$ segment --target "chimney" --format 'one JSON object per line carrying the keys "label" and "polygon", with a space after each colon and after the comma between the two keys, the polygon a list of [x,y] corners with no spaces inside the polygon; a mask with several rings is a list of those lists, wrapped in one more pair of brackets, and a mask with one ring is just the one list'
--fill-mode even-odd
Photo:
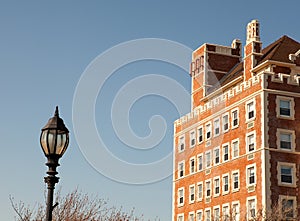
{"label": "chimney", "polygon": [[247,29],[247,38],[246,45],[250,43],[251,42],[255,41],[260,42],[260,32],[259,21],[257,20],[252,20],[249,24],[248,22]]}
{"label": "chimney", "polygon": [[260,25],[258,20],[252,20],[247,26],[247,35],[246,44],[244,48],[244,79],[245,81],[252,77],[252,73],[251,70],[256,66],[257,62],[262,55],[262,43],[260,40]]}

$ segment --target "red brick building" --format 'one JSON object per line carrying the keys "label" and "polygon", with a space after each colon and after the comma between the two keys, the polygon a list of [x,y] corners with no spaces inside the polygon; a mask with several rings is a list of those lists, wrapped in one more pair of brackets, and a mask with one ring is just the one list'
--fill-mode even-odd
{"label": "red brick building", "polygon": [[250,220],[254,217],[259,216],[260,211],[268,213],[276,211],[285,220],[300,220],[300,189],[300,124],[300,107],[300,43],[287,36],[282,37],[263,49],[260,39],[260,27],[258,20],[252,20],[247,27],[247,39],[242,56],[242,43],[235,39],[230,47],[211,44],[204,44],[193,52],[191,66],[192,92],[191,90],[192,108],[190,113],[174,122],[174,164],[173,187],[173,221],[194,221],[233,220]]}

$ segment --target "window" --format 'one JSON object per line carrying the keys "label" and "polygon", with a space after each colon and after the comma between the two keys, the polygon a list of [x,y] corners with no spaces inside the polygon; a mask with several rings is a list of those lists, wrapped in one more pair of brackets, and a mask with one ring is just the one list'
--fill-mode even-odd
{"label": "window", "polygon": [[214,164],[216,165],[220,163],[220,148],[218,147],[217,146],[214,150]]}
{"label": "window", "polygon": [[184,221],[184,215],[182,214],[178,214],[177,219],[177,221]]}
{"label": "window", "polygon": [[223,115],[222,118],[223,133],[227,132],[229,129],[229,114],[227,113]]}
{"label": "window", "polygon": [[211,182],[212,181],[208,180],[205,182],[205,186],[206,190],[205,189],[206,193],[206,197],[210,197],[211,195]]}
{"label": "window", "polygon": [[179,139],[179,149],[178,147],[179,152],[180,152],[184,151],[185,147],[185,137],[183,136],[182,135]]}
{"label": "window", "polygon": [[290,151],[294,151],[295,149],[295,131],[283,129],[279,129],[278,127],[277,132],[277,146],[282,150]]}
{"label": "window", "polygon": [[233,191],[235,191],[239,190],[239,171],[233,171],[232,174],[232,185]]}
{"label": "window", "polygon": [[246,117],[247,121],[251,120],[255,118],[255,105],[254,100],[251,101],[246,103],[246,112],[247,116]]}
{"label": "window", "polygon": [[190,212],[189,215],[189,221],[195,221],[195,216],[194,212]]}
{"label": "window", "polygon": [[238,110],[239,109],[235,109],[233,110],[232,111],[232,129],[236,128],[237,126],[238,128],[239,120],[238,113],[239,115]]}
{"label": "window", "polygon": [[211,151],[206,151],[205,154],[205,158],[206,168],[212,167],[211,166]]}
{"label": "window", "polygon": [[280,170],[281,176],[281,182],[284,183],[292,184],[293,182],[293,177],[292,175],[293,171],[292,173],[293,168],[290,166],[281,166]]}
{"label": "window", "polygon": [[248,219],[252,219],[255,218],[256,214],[256,199],[254,198],[248,198],[247,203],[247,213]]}
{"label": "window", "polygon": [[220,119],[218,118],[214,120],[214,136],[218,136],[220,133]]}
{"label": "window", "polygon": [[223,188],[223,194],[227,194],[229,191],[229,176],[230,175],[226,174],[222,176]]}
{"label": "window", "polygon": [[179,188],[178,191],[178,206],[183,206],[184,204],[184,188]]}
{"label": "window", "polygon": [[291,112],[290,108],[291,104],[291,101],[287,100],[280,100],[280,115],[283,116],[290,116]]}
{"label": "window", "polygon": [[290,119],[294,119],[294,113],[295,115],[294,107],[295,109],[294,99],[291,97],[277,96],[276,99],[276,103],[277,117],[279,118]]}
{"label": "window", "polygon": [[191,131],[190,134],[190,147],[194,147],[196,143],[196,136],[195,131]]}
{"label": "window", "polygon": [[232,143],[232,158],[237,158],[239,155],[239,139],[235,139],[237,140],[233,140]]}
{"label": "window", "polygon": [[206,210],[205,208],[205,221],[211,221],[211,211],[208,207]]}
{"label": "window", "polygon": [[255,149],[255,134],[256,133],[252,132],[248,134],[247,135],[247,141],[246,139],[247,147],[247,151],[250,152],[254,151]]}
{"label": "window", "polygon": [[222,211],[223,221],[229,221],[230,219],[229,208],[229,204],[224,204],[222,208]]}
{"label": "window", "polygon": [[203,196],[203,182],[201,182],[197,184],[197,200],[200,201],[202,200]]}
{"label": "window", "polygon": [[240,215],[239,206],[239,201],[234,201],[236,202],[232,202],[232,221],[239,221],[240,219],[239,213]]}
{"label": "window", "polygon": [[184,176],[184,165],[185,167],[184,161],[182,161],[178,163],[178,176],[179,178]]}
{"label": "window", "polygon": [[203,140],[203,127],[202,126],[198,128],[198,141],[200,144]]}
{"label": "window", "polygon": [[255,175],[256,177],[255,173],[256,175],[255,170],[255,166],[253,165],[249,165],[251,166],[247,166],[247,183],[248,187],[250,185],[252,185],[256,183],[255,177],[256,179]]}
{"label": "window", "polygon": [[219,196],[220,192],[220,177],[216,177],[215,179],[214,177],[214,196]]}
{"label": "window", "polygon": [[203,221],[202,216],[202,210],[198,210],[196,214],[196,221]]}
{"label": "window", "polygon": [[214,207],[213,216],[214,219],[212,220],[216,221],[220,221],[220,207],[218,206],[219,207]]}
{"label": "window", "polygon": [[195,199],[195,185],[191,185],[189,188],[189,197],[190,195],[189,199],[189,203],[194,203]]}
{"label": "window", "polygon": [[206,138],[207,140],[211,138],[211,123],[207,123],[209,124],[206,124],[206,129],[205,127],[206,131]]}
{"label": "window", "polygon": [[195,157],[192,157],[190,160],[190,174],[196,173],[195,172]]}
{"label": "window", "polygon": [[285,186],[292,186],[296,187],[296,168],[295,164],[291,163],[282,162],[278,162],[278,168],[277,166],[278,173],[277,171],[278,177],[278,185]]}
{"label": "window", "polygon": [[203,168],[203,155],[201,154],[199,155],[198,156],[198,171],[201,171]]}
{"label": "window", "polygon": [[229,144],[225,144],[222,146],[223,158],[223,162],[225,162],[229,160]]}
{"label": "window", "polygon": [[291,149],[291,136],[292,136],[291,134],[281,133],[280,136],[280,148],[283,149]]}
{"label": "window", "polygon": [[279,205],[281,208],[281,218],[285,220],[295,220],[295,219],[297,216],[297,207],[296,196],[286,196],[280,195],[279,198]]}

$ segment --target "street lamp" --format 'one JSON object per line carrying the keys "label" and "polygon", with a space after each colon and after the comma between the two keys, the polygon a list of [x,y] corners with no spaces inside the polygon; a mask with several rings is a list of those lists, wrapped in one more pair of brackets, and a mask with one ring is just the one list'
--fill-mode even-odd
{"label": "street lamp", "polygon": [[55,177],[57,173],[56,168],[59,164],[58,162],[66,150],[68,146],[69,142],[69,132],[65,125],[63,121],[59,116],[58,107],[56,106],[54,117],[50,118],[47,124],[41,129],[40,142],[42,148],[44,153],[47,158],[47,162],[48,170],[47,172],[48,176],[44,178],[45,183],[47,183],[47,187],[48,191],[47,196],[46,221],[52,221],[52,212],[55,206],[53,206],[53,196],[55,185],[59,181],[59,177]]}

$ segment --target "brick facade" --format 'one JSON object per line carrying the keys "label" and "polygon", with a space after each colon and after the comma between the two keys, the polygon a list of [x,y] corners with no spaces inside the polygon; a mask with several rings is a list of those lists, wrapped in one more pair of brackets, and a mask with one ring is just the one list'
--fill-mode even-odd
{"label": "brick facade", "polygon": [[191,94],[192,104],[192,111],[174,122],[174,162],[173,185],[173,221],[249,220],[259,215],[259,211],[271,211],[273,207],[285,205],[285,208],[293,208],[287,213],[279,209],[279,216],[296,218],[300,212],[299,178],[300,160],[300,128],[300,113],[296,111],[300,104],[300,89],[299,85],[300,67],[299,62],[300,44],[289,37],[285,36],[263,49],[259,34],[259,24],[257,20],[253,20],[247,26],[247,42],[244,48],[244,58],[241,54],[241,44],[240,40],[235,40],[230,47],[210,44],[204,44],[193,52],[191,67],[192,90]]}

